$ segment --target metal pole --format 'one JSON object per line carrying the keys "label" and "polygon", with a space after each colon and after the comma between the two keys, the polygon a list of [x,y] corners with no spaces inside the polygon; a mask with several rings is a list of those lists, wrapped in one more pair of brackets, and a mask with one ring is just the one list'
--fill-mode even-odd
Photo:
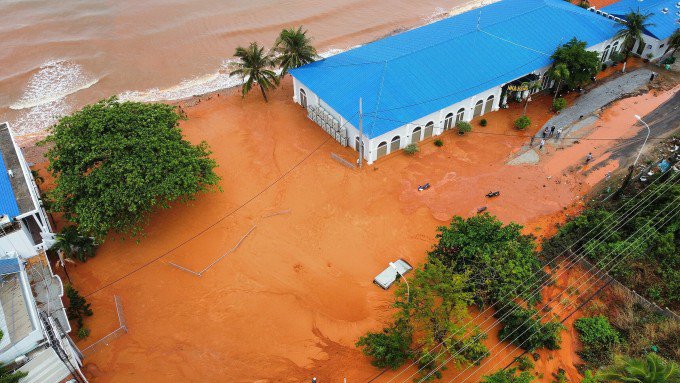
{"label": "metal pole", "polygon": [[640,115],[635,115],[635,118],[644,124],[644,125],[647,129],[647,135],[637,156],[633,164],[634,167],[637,163],[640,157],[646,143],[651,133],[651,130],[647,123],[641,119]]}
{"label": "metal pole", "polygon": [[363,133],[363,122],[362,103],[362,99],[360,96],[359,101],[359,128],[360,132],[359,153],[358,164],[359,168],[362,168],[363,156],[364,152]]}

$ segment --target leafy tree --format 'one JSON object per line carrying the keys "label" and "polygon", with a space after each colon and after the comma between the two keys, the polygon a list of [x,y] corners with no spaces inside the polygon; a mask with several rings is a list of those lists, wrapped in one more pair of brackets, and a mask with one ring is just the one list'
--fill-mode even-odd
{"label": "leafy tree", "polygon": [[532,370],[535,366],[533,362],[527,357],[526,356],[522,356],[522,357],[516,359],[517,365],[519,370],[521,371],[525,371]]}
{"label": "leafy tree", "polygon": [[597,374],[597,378],[608,382],[635,383],[676,383],[680,381],[680,366],[676,363],[664,360],[654,353],[648,353],[644,359],[638,359],[622,356],[615,357],[613,366],[607,368],[602,372]]}
{"label": "leafy tree", "polygon": [[680,29],[676,29],[669,38],[669,40],[667,44],[667,48],[664,53],[664,55],[667,54],[672,48],[673,52],[672,55],[675,54],[676,50],[680,47]]}
{"label": "leafy tree", "polygon": [[274,59],[271,53],[264,53],[264,47],[259,46],[255,41],[246,48],[240,46],[236,48],[234,55],[240,60],[234,64],[235,68],[230,74],[230,76],[236,75],[241,76],[244,82],[242,86],[242,96],[245,96],[252,88],[254,84],[258,85],[262,93],[264,100],[268,101],[266,91],[276,87],[279,83],[280,79],[271,68],[275,65]]}
{"label": "leafy tree", "polygon": [[570,73],[568,68],[565,63],[558,63],[553,65],[553,67],[549,70],[548,74],[551,79],[555,82],[555,92],[553,102],[556,100],[559,94],[560,88],[562,84],[570,79]]}
{"label": "leafy tree", "polygon": [[619,29],[614,37],[618,39],[623,37],[624,41],[623,44],[626,60],[629,56],[634,46],[636,41],[638,41],[642,44],[646,44],[643,38],[644,30],[655,25],[647,21],[652,14],[653,13],[643,14],[638,11],[632,11],[623,18],[627,21],[619,24]]}
{"label": "leafy tree", "polygon": [[71,320],[75,320],[79,331],[83,326],[83,322],[85,317],[93,316],[93,312],[90,308],[91,304],[87,302],[85,298],[81,296],[77,290],[71,285],[66,285],[66,295],[69,300],[69,304],[67,310],[67,315]]}
{"label": "leafy tree", "polygon": [[303,31],[301,26],[297,30],[291,28],[282,30],[274,45],[274,50],[278,55],[275,60],[277,65],[281,68],[281,77],[285,76],[289,69],[296,68],[309,63],[314,62],[317,56],[317,51],[311,44],[310,38],[306,36],[307,30]]}
{"label": "leafy tree", "polygon": [[178,126],[180,118],[173,106],[157,103],[120,102],[114,97],[86,107],[70,116],[61,118],[57,124],[51,128],[50,134],[41,144],[50,146],[47,155],[50,163],[48,169],[54,177],[56,186],[49,194],[52,210],[64,213],[65,218],[77,224],[80,235],[102,240],[110,230],[135,236],[142,232],[142,227],[150,212],[157,206],[168,207],[171,202],[178,200],[186,201],[192,199],[194,195],[217,185],[219,178],[214,172],[217,163],[209,157],[210,152],[206,143],[194,145],[183,139],[181,131]]}
{"label": "leafy tree", "polygon": [[412,341],[412,331],[407,321],[400,320],[377,333],[369,333],[364,336],[360,337],[356,345],[363,348],[364,354],[372,358],[372,364],[379,368],[388,368],[395,369],[402,365],[410,356],[410,345]]}
{"label": "leafy tree", "polygon": [[541,273],[541,265],[536,255],[533,237],[521,234],[521,226],[513,223],[506,225],[489,214],[480,214],[467,219],[457,216],[453,218],[449,227],[439,227],[438,242],[429,253],[430,261],[439,260],[456,274],[470,275],[467,286],[477,303],[483,304],[519,297],[532,301],[540,300],[540,294],[534,294],[535,289],[545,277]]}
{"label": "leafy tree", "polygon": [[607,318],[603,315],[599,315],[594,317],[584,317],[575,321],[574,326],[579,333],[580,339],[583,344],[583,349],[580,353],[583,360],[596,366],[600,366],[612,363],[613,353],[613,347],[620,342],[620,336],[617,330],[612,326]]}
{"label": "leafy tree", "polygon": [[514,125],[516,129],[520,130],[524,130],[531,126],[531,121],[529,117],[525,115],[521,116],[515,120]]}
{"label": "leafy tree", "polygon": [[565,108],[567,106],[567,102],[566,99],[562,98],[558,98],[554,100],[552,105],[555,112],[558,112]]}
{"label": "leafy tree", "polygon": [[499,333],[499,338],[503,341],[508,341],[526,350],[531,351],[540,348],[546,348],[550,350],[560,349],[561,338],[560,333],[564,328],[560,323],[552,322],[542,323],[537,311],[533,309],[527,309],[513,302],[509,302],[494,314],[504,326]]}
{"label": "leafy tree", "polygon": [[500,370],[493,374],[484,376],[481,381],[483,383],[531,383],[534,379],[532,375],[528,372],[522,372],[518,375],[516,369],[512,368],[507,370]]}
{"label": "leafy tree", "polygon": [[571,89],[587,83],[600,69],[600,59],[597,52],[590,51],[586,49],[586,42],[580,41],[573,37],[569,42],[557,48],[551,57],[554,61],[553,68],[557,68],[558,65],[565,64],[569,74],[567,78],[563,78],[563,82],[567,84]]}

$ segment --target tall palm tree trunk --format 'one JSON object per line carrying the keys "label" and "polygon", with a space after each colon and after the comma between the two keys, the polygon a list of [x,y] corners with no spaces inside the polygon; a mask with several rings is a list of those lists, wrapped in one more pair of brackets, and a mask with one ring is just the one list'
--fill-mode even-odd
{"label": "tall palm tree trunk", "polygon": [[561,84],[561,80],[559,80],[556,87],[555,92],[555,93],[553,100],[553,104],[558,96],[559,92],[559,91]]}
{"label": "tall palm tree trunk", "polygon": [[264,88],[261,84],[258,84],[260,88],[265,101],[266,102],[268,102],[268,100],[265,89]]}

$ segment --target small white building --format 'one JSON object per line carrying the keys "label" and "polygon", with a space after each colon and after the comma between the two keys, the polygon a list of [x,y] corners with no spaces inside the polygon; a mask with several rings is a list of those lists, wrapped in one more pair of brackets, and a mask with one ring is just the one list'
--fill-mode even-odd
{"label": "small white building", "polygon": [[627,15],[633,12],[638,12],[644,15],[651,14],[647,21],[650,24],[644,32],[643,41],[638,40],[633,47],[632,52],[641,57],[646,59],[655,60],[662,57],[667,53],[669,40],[671,36],[680,26],[680,3],[676,0],[621,0],[600,10],[590,9],[593,11],[601,14],[607,17],[616,17],[625,20]]}
{"label": "small white building", "polygon": [[[518,89],[522,83],[538,81],[542,90],[551,87],[551,81],[545,74],[552,64],[550,57],[557,47],[573,38],[586,42],[588,49],[599,52],[604,62],[621,44],[613,38],[617,29],[617,21],[576,6],[562,0],[502,0],[495,3],[377,41],[321,60],[290,71],[294,81],[294,100],[307,109],[308,116],[344,145],[358,149],[363,141],[364,158],[369,164],[383,156],[453,128],[460,121],[467,121],[498,109],[510,98],[525,98],[528,92]],[[359,99],[362,103],[361,128],[359,122]]]}
{"label": "small white building", "polygon": [[0,365],[5,365],[7,369],[29,373],[21,383],[58,383],[70,378],[78,382],[87,382],[80,369],[82,365],[82,355],[68,335],[71,329],[62,300],[64,289],[61,279],[53,273],[45,252],[54,239],[49,221],[41,202],[37,185],[20,149],[16,144],[7,123],[1,123],[0,128],[0,164],[2,168],[0,175],[0,329],[3,335],[0,339]]}

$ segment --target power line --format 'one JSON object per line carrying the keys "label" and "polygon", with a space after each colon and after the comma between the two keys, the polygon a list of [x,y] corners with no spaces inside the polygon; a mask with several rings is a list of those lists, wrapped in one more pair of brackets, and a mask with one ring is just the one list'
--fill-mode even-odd
{"label": "power line", "polygon": [[[241,209],[260,196],[283,179],[309,158],[330,140],[334,136],[329,136],[297,163],[252,197],[199,232],[170,249],[128,273],[85,295],[86,298],[122,280],[154,263],[205,233],[215,226]],[[340,128],[344,127],[348,121],[346,121]]]}
{"label": "power line", "polygon": [[[626,247],[626,250],[630,250],[627,255],[621,256],[610,269],[610,271],[630,255],[632,251],[638,249],[643,242],[641,242],[633,246],[634,241]],[[602,272],[607,276],[606,266],[617,258],[616,256],[609,261],[608,261],[604,268],[596,271],[586,282],[582,283],[579,287],[580,287],[593,277]],[[669,221],[675,217],[678,213],[678,209],[680,209],[680,205],[673,208],[670,212],[666,214],[662,220],[670,217]],[[464,372],[473,366],[470,366],[465,369],[452,378],[448,383],[452,382]],[[655,218],[662,212],[674,205],[675,204],[670,204],[657,213],[654,217]],[[644,235],[650,234],[654,227],[650,226],[645,230]],[[494,358],[490,358],[478,367],[484,366]],[[529,339],[528,337],[517,347],[520,347],[526,343]],[[570,316],[574,313],[573,312],[566,317],[560,322],[562,323]],[[676,197],[673,202],[680,202],[680,197]],[[586,291],[593,288],[595,286],[595,282],[591,286],[584,291]],[[544,319],[549,313],[545,313],[539,320]],[[512,344],[511,342],[502,349],[500,351],[504,350]],[[463,383],[469,379],[469,375],[468,377],[458,383]],[[518,335],[517,338],[523,335],[528,330],[524,330],[522,334]],[[560,296],[568,289],[561,291],[558,296]],[[502,343],[497,343],[492,349],[496,347]],[[496,363],[492,368],[493,369],[500,363]],[[597,277],[599,281],[602,281],[602,277]],[[635,233],[639,232],[642,228],[639,228]],[[666,224],[661,224],[659,229],[665,225]],[[641,235],[639,239],[643,239],[643,235]],[[581,293],[578,294],[580,297]],[[631,250],[631,245],[633,247]]]}
{"label": "power line", "polygon": [[[630,213],[640,208],[643,203],[648,203],[645,207],[657,200],[660,196],[657,195],[652,201],[646,202],[652,195],[651,194],[644,197],[629,208],[625,214],[622,214],[621,222],[617,223],[606,229],[610,231],[605,239],[609,238],[614,233],[611,229],[620,224],[625,224],[624,220],[628,218]],[[468,325],[472,323],[486,312],[495,306],[495,302],[481,312],[474,318],[470,319],[467,323],[431,349],[433,351]],[[504,309],[509,303],[513,295],[519,293],[519,286],[516,286],[512,291],[507,293],[504,297],[506,302],[499,310]],[[398,374],[390,379],[387,383],[389,383],[401,375],[409,368],[420,362],[425,357],[424,353],[419,359],[415,361],[409,366],[405,368]],[[655,179],[629,201],[633,201],[647,190],[660,179],[660,177]],[[574,243],[578,243],[600,226],[606,222],[606,220],[599,223],[576,241]],[[442,355],[443,351],[424,365],[406,379],[407,380],[426,367],[440,356]],[[540,293],[549,280],[542,282],[530,296],[533,297],[536,293]],[[529,286],[532,286],[539,281],[534,278],[541,273],[543,269],[539,269],[530,277],[533,280]],[[628,200],[613,212],[617,213],[625,208],[628,203]],[[602,231],[591,240],[603,240],[602,235],[606,232]],[[559,254],[556,258],[564,254],[569,250],[572,250],[573,244]],[[566,266],[562,265],[564,270],[573,266],[578,260],[574,260],[573,264]],[[675,175],[663,181],[662,185],[664,185],[672,179]],[[558,278],[562,271],[557,273]],[[487,319],[482,322],[482,324],[486,323]],[[581,244],[581,249],[584,247]],[[511,310],[507,315],[513,311]]]}

